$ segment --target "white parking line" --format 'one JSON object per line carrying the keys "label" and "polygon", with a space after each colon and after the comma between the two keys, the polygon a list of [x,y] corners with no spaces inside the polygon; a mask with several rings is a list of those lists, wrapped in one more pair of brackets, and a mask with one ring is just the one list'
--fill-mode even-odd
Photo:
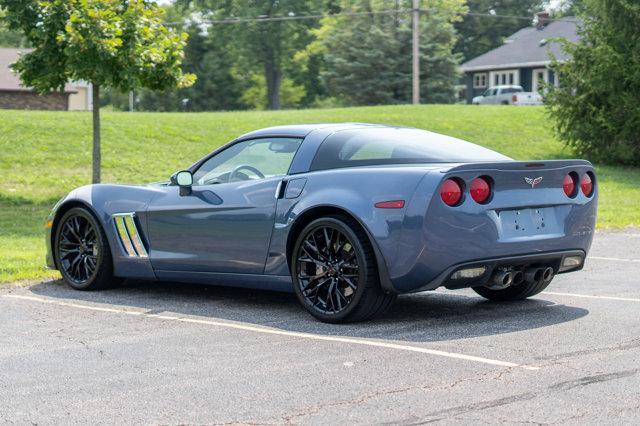
{"label": "white parking line", "polygon": [[612,296],[601,296],[593,295],[575,294],[571,293],[549,292],[545,291],[540,294],[544,294],[560,296],[564,296],[580,298],[599,299],[610,300],[623,301],[636,302],[640,302],[640,299],[636,298],[628,298]]}
{"label": "white parking line", "polygon": [[[554,292],[543,291],[541,294],[560,296],[595,299],[614,300],[619,301],[640,302],[640,299],[636,298],[628,298],[613,296],[604,296],[590,295],[570,293]],[[452,297],[462,297],[467,298],[482,299],[481,297],[474,294],[473,295],[456,293],[452,291],[444,290],[438,290],[430,293],[433,294],[442,295]]]}
{"label": "white parking line", "polygon": [[281,336],[294,337],[314,340],[334,342],[404,351],[420,353],[492,365],[501,367],[518,368],[529,370],[538,370],[540,367],[526,365],[458,353],[436,350],[419,347],[372,340],[335,336],[320,335],[310,333],[286,331],[263,327],[234,323],[168,315],[151,314],[135,310],[116,308],[107,308],[61,301],[38,297],[8,294],[2,297],[36,302],[89,310],[112,313],[131,315],[170,321],[199,324]]}
{"label": "white parking line", "polygon": [[632,262],[640,262],[640,259],[619,258],[602,257],[596,256],[588,256],[587,259],[603,260],[610,261]]}

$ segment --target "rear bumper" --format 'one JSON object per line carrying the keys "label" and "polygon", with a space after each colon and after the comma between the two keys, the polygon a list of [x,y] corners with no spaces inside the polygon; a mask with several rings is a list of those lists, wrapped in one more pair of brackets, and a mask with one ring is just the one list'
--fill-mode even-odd
{"label": "rear bumper", "polygon": [[[412,290],[413,292],[433,290],[439,287],[443,286],[449,289],[458,289],[486,285],[497,268],[521,268],[549,266],[553,268],[555,274],[577,271],[583,268],[586,255],[585,251],[581,250],[566,250],[543,253],[539,253],[505,257],[490,258],[457,264],[448,268],[434,279],[425,285],[416,289]],[[481,276],[473,278],[452,279],[452,275],[457,271],[470,268],[486,268],[484,272]],[[566,257],[580,257],[582,260],[579,265],[564,269],[562,266]]]}
{"label": "rear bumper", "polygon": [[[544,176],[543,183],[534,189],[526,183],[525,177],[534,174],[527,170],[525,163],[475,164],[459,166],[440,174],[432,171],[418,187],[407,208],[394,251],[384,251],[388,266],[388,273],[394,292],[403,293],[432,289],[444,285],[449,273],[461,265],[495,259],[507,259],[579,251],[586,255],[590,248],[595,227],[597,208],[597,186],[591,198],[580,193],[568,198],[559,184],[567,173],[577,170],[581,174],[594,171],[588,163],[576,161],[549,162],[536,170],[535,176]],[[458,206],[450,207],[441,201],[437,191],[441,181],[451,175],[463,181],[467,189],[475,176],[489,174],[500,191],[495,191],[489,202],[480,205],[466,195]],[[456,283],[456,288],[469,287],[461,283]]]}

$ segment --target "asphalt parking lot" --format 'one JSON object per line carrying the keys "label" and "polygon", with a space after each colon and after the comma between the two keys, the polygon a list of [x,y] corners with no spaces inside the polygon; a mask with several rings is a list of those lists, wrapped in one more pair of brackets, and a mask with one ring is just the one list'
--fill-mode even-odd
{"label": "asphalt parking lot", "polygon": [[0,423],[147,423],[176,424],[391,423],[416,424],[436,422],[497,423],[639,424],[640,420],[640,230],[598,233],[584,271],[557,277],[546,293],[520,303],[489,303],[469,291],[443,291],[402,296],[387,315],[373,322],[340,326],[318,323],[304,312],[293,295],[181,284],[132,282],[119,289],[93,293],[75,292],[55,281],[0,290]]}

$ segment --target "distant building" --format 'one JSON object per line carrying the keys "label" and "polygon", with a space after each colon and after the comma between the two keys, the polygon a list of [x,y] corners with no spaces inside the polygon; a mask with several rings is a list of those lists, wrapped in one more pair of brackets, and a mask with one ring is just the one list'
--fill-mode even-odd
{"label": "distant building", "polygon": [[579,37],[577,33],[577,19],[573,17],[568,17],[557,20],[550,20],[548,13],[542,12],[537,14],[535,25],[521,29],[506,39],[503,45],[462,64],[459,69],[464,73],[465,93],[467,103],[471,103],[472,98],[481,94],[490,86],[503,85],[521,85],[525,91],[540,91],[541,82],[558,85],[560,79],[549,67],[551,63],[549,52],[561,61],[569,59],[566,53],[561,50],[559,43],[553,41],[554,38],[561,37],[573,42],[578,41]]}
{"label": "distant building", "polygon": [[46,110],[73,110],[84,111],[91,110],[92,102],[91,84],[83,82],[71,82],[67,84],[62,92],[52,92],[45,94],[39,94],[29,87],[23,86],[17,75],[11,70],[10,66],[17,61],[22,53],[27,53],[30,49],[6,48],[0,48],[0,109],[23,109]]}

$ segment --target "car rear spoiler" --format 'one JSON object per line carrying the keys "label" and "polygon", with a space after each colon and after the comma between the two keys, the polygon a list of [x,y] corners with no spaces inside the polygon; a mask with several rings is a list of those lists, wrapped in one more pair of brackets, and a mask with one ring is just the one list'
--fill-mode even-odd
{"label": "car rear spoiler", "polygon": [[593,166],[589,161],[583,160],[572,159],[570,160],[556,160],[534,161],[509,161],[499,162],[469,163],[461,164],[448,169],[443,169],[442,172],[447,173],[460,171],[483,170],[519,171],[530,170],[550,170],[568,167],[583,166],[593,168]]}

